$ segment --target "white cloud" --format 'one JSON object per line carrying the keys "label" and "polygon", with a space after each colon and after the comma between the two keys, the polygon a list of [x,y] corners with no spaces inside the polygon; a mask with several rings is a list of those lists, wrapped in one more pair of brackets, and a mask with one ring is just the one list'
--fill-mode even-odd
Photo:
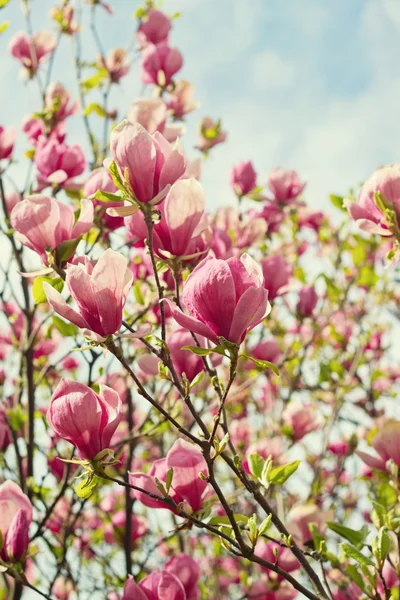
{"label": "white cloud", "polygon": [[252,60],[252,67],[251,82],[255,90],[265,90],[268,88],[284,88],[289,86],[293,83],[294,77],[294,71],[290,62],[285,60],[276,53],[269,51],[257,54]]}

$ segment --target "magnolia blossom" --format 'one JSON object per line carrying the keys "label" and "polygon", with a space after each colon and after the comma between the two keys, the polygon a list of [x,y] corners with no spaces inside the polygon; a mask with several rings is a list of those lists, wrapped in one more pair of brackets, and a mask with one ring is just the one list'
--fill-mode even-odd
{"label": "magnolia blossom", "polygon": [[12,481],[6,481],[0,485],[0,529],[4,543],[0,556],[4,561],[19,561],[24,557],[29,543],[28,531],[32,520],[32,506],[28,497],[24,494],[19,486]]}
{"label": "magnolia blossom", "polygon": [[320,420],[314,416],[312,405],[308,404],[303,405],[301,402],[291,401],[282,414],[283,423],[290,427],[293,438],[297,441],[301,439],[307,434],[320,428],[321,424]]}
{"label": "magnolia blossom", "polygon": [[98,62],[99,66],[107,70],[109,74],[110,80],[114,83],[118,83],[122,78],[128,74],[129,70],[129,65],[127,61],[127,52],[122,48],[117,48],[110,51],[107,57],[102,56],[104,55],[99,55]]}
{"label": "magnolia blossom", "polygon": [[58,140],[53,138],[47,139],[41,137],[38,141],[34,161],[38,171],[38,182],[41,189],[51,185],[60,186],[67,189],[76,186],[74,179],[85,171],[86,167],[86,160],[80,146],[76,144],[71,146],[58,142]]}
{"label": "magnolia blossom", "polygon": [[385,471],[387,470],[387,462],[392,459],[396,465],[400,468],[400,446],[398,442],[400,431],[400,421],[392,419],[385,422],[379,429],[372,439],[371,444],[378,456],[374,456],[362,451],[357,451],[358,456],[369,466],[374,469]]}
{"label": "magnolia blossom", "polygon": [[[29,143],[36,147],[42,136],[46,137],[46,127],[44,122],[42,119],[31,116],[26,116],[23,121],[22,126],[22,130],[26,133]],[[55,125],[47,135],[48,138],[55,138],[58,143],[62,143],[66,136],[66,127],[65,122],[62,120]]]}
{"label": "magnolia blossom", "polygon": [[250,192],[256,187],[257,179],[257,174],[251,162],[252,161],[244,161],[233,167],[230,177],[230,182],[233,189],[235,193],[239,196],[245,196]]}
{"label": "magnolia blossom", "polygon": [[292,269],[288,262],[280,255],[272,256],[266,258],[261,261],[262,270],[265,280],[264,284],[269,293],[269,299],[273,300],[278,294],[282,293],[282,289],[287,285],[292,275]]}
{"label": "magnolia blossom", "polygon": [[198,587],[198,582],[200,575],[200,570],[197,562],[189,554],[181,554],[177,556],[169,559],[165,566],[165,570],[176,576],[182,584],[185,590],[187,600],[198,600],[200,597],[200,591]]}
{"label": "magnolia blossom", "polygon": [[63,120],[77,112],[78,106],[78,102],[71,102],[71,96],[62,83],[52,83],[47,87],[45,97],[45,108],[53,113],[56,120],[59,121]]}
{"label": "magnolia blossom", "polygon": [[34,75],[40,64],[46,60],[56,47],[56,39],[52,33],[48,32],[37,32],[32,37],[23,32],[17,32],[12,37],[9,44],[9,50],[12,56],[19,60],[29,73],[30,77]]}
{"label": "magnolia blossom", "polygon": [[181,119],[186,115],[194,111],[198,106],[198,102],[191,100],[194,93],[194,86],[189,82],[185,80],[180,80],[175,83],[174,88],[169,95],[167,103],[168,110],[171,111],[175,119]]}
{"label": "magnolia blossom", "polygon": [[331,520],[334,518],[333,511],[324,511],[314,504],[304,504],[293,507],[288,515],[288,520],[290,523],[289,529],[296,539],[300,540],[304,543],[313,538],[310,529],[310,524],[314,523],[316,526],[319,533],[323,534],[326,529],[326,522]]}
{"label": "magnolia blossom", "polygon": [[73,208],[59,201],[41,194],[36,194],[27,197],[16,204],[11,213],[11,223],[16,232],[16,236],[21,243],[39,254],[44,263],[48,266],[48,252],[56,250],[63,242],[75,239],[88,232],[93,223],[93,206],[90,200],[82,200],[80,214],[76,224]]}
{"label": "magnolia blossom", "polygon": [[168,571],[164,570],[154,572],[142,579],[138,586],[135,582],[131,575],[125,584],[122,599],[120,600],[189,600],[186,595],[185,589],[178,577]]}
{"label": "magnolia blossom", "polygon": [[245,254],[239,259],[231,258],[226,261],[213,258],[206,258],[196,267],[184,284],[182,295],[182,299],[191,316],[184,313],[171,301],[167,300],[174,318],[180,325],[218,344],[220,337],[239,345],[250,330],[263,321],[271,309],[268,299],[268,293],[263,285],[264,281],[261,269],[249,255]]}
{"label": "magnolia blossom", "polygon": [[17,135],[17,131],[14,129],[9,129],[5,130],[0,124],[0,160],[9,158],[12,154],[14,145]]}
{"label": "magnolia blossom", "polygon": [[[182,260],[200,259],[208,251],[211,239],[211,231],[205,211],[205,194],[201,185],[196,179],[187,179],[176,182],[171,188],[165,199],[158,207],[161,214],[161,220],[153,228],[153,251],[162,258],[168,258],[178,257]],[[143,241],[148,235],[148,230],[142,213],[138,212],[125,219],[125,224],[130,235],[137,240]]]}
{"label": "magnolia blossom", "polygon": [[147,43],[156,45],[167,41],[169,33],[171,29],[171,22],[167,15],[161,11],[152,9],[150,9],[146,16],[141,22],[137,33],[137,37],[140,43],[144,45]]}
{"label": "magnolia blossom", "polygon": [[209,117],[206,117],[200,122],[199,133],[200,140],[199,145],[199,149],[206,153],[213,147],[227,140],[227,132],[222,131],[221,124],[220,120],[216,121]]}
{"label": "magnolia blossom", "polygon": [[171,83],[173,76],[183,67],[183,56],[177,48],[170,48],[167,42],[163,42],[156,45],[150,43],[142,53],[142,82],[146,84],[154,84],[164,88]]}
{"label": "magnolia blossom", "polygon": [[318,301],[318,296],[313,286],[304,286],[299,292],[299,297],[296,309],[299,316],[304,317],[311,317]]}
{"label": "magnolia blossom", "polygon": [[125,171],[127,171],[128,181],[135,196],[139,202],[146,203],[156,199],[161,200],[169,190],[169,186],[181,178],[185,170],[186,163],[178,145],[172,147],[158,131],[151,135],[138,123],[133,124],[125,120],[112,131],[110,144],[112,157],[116,164],[123,179],[125,178]]}
{"label": "magnolia blossom", "polygon": [[250,215],[241,215],[235,208],[228,206],[217,208],[214,219],[214,227],[221,232],[234,240],[234,245],[236,250],[245,249],[254,245],[263,239],[267,230],[264,220],[257,218],[250,217]]}
{"label": "magnolia blossom", "polygon": [[188,503],[194,512],[202,508],[204,494],[209,484],[199,477],[199,472],[208,475],[207,465],[199,448],[179,438],[167,454],[166,458],[155,460],[148,474],[138,472],[130,473],[130,484],[145,491],[134,490],[135,497],[146,506],[153,508],[171,508],[166,504],[159,500],[152,498],[145,493],[148,492],[157,496],[161,494],[156,485],[155,478],[165,483],[168,470],[173,468],[173,474],[170,495],[177,504],[184,501]]}
{"label": "magnolia blossom", "polygon": [[74,10],[72,6],[67,5],[59,7],[57,6],[52,7],[50,13],[50,17],[58,23],[61,32],[68,35],[72,35],[76,34],[79,29],[77,22],[74,19]]}
{"label": "magnolia blossom", "polygon": [[133,278],[132,273],[128,267],[126,258],[109,248],[98,261],[91,261],[85,257],[75,264],[67,264],[66,284],[79,309],[79,313],[70,307],[58,291],[57,291],[46,282],[44,288],[49,303],[56,312],[66,319],[83,329],[84,335],[96,341],[101,342],[118,331],[122,323],[122,312]]}
{"label": "magnolia blossom", "polygon": [[100,385],[100,390],[98,395],[90,388],[78,382],[67,380],[63,378],[58,385],[52,397],[47,414],[47,419],[50,426],[58,436],[74,445],[82,459],[93,460],[100,451],[109,448],[111,439],[121,420],[122,416],[121,401],[117,392],[104,385]]}
{"label": "magnolia blossom", "polygon": [[[265,560],[273,564],[277,560],[280,567],[288,573],[300,569],[300,564],[298,560],[290,549],[286,547],[283,547],[276,543],[268,541],[268,542],[263,539],[259,539],[256,545],[255,550],[256,555]],[[270,572],[266,567],[262,567],[264,571]]]}
{"label": "magnolia blossom", "polygon": [[295,199],[302,193],[307,183],[301,181],[297,173],[293,170],[287,170],[280,168],[276,168],[271,171],[268,179],[267,184],[273,195],[276,201],[285,203]]}
{"label": "magnolia blossom", "polygon": [[394,235],[394,224],[388,220],[381,207],[377,205],[375,198],[375,192],[379,192],[383,195],[384,199],[393,208],[398,219],[400,219],[400,163],[396,163],[379,169],[364,183],[359,194],[357,201],[353,202],[349,200],[345,200],[345,204],[351,217],[355,220],[357,225],[364,231],[386,237]]}
{"label": "magnolia blossom", "polygon": [[151,135],[157,131],[161,133],[169,142],[175,141],[184,131],[183,125],[179,124],[166,124],[167,114],[167,106],[161,98],[138,98],[133,105],[128,114],[128,120],[132,123],[140,123]]}
{"label": "magnolia blossom", "polygon": [[55,579],[52,589],[52,592],[58,600],[69,600],[70,596],[74,590],[74,585],[72,581],[61,576],[60,576]]}

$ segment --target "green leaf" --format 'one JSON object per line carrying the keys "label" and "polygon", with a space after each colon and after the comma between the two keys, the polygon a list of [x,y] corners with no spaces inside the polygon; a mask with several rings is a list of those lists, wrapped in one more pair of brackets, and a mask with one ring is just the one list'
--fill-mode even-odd
{"label": "green leaf", "polygon": [[169,493],[169,489],[170,490],[173,478],[173,469],[172,467],[167,471],[166,476],[166,482],[165,484],[167,493]]}
{"label": "green leaf", "polygon": [[82,90],[84,94],[91,90],[99,86],[103,81],[107,77],[108,73],[106,69],[100,68],[97,73],[82,82]]}
{"label": "green leaf", "polygon": [[74,254],[78,245],[81,240],[81,236],[77,237],[79,238],[72,239],[61,243],[57,248],[56,253],[58,261],[61,263],[68,261]]}
{"label": "green leaf", "polygon": [[139,305],[144,306],[145,302],[143,294],[141,288],[141,284],[142,282],[138,279],[137,279],[134,284],[133,289],[134,296],[136,301]]}
{"label": "green leaf", "polygon": [[147,13],[146,14],[146,10],[142,7],[139,7],[135,12],[133,16],[133,17],[137,19],[141,19],[145,17]]}
{"label": "green leaf", "polygon": [[9,0],[0,0],[0,9],[5,7],[9,2]]}
{"label": "green leaf", "polygon": [[328,295],[330,300],[333,301],[337,300],[340,294],[340,289],[334,284],[333,280],[325,275],[323,275],[327,288]]}
{"label": "green leaf", "polygon": [[346,571],[352,581],[355,582],[358,587],[363,591],[364,591],[365,587],[365,583],[357,567],[353,564],[350,563],[346,565]]}
{"label": "green leaf", "polygon": [[213,350],[196,346],[185,346],[180,349],[190,351],[199,356],[207,356],[213,353]]}
{"label": "green leaf", "polygon": [[357,284],[360,286],[371,287],[375,286],[379,279],[379,275],[376,274],[374,270],[371,266],[366,265],[361,268],[357,280]]}
{"label": "green leaf", "polygon": [[6,21],[1,24],[0,25],[0,34],[7,30],[7,29],[9,25],[9,21]]}
{"label": "green leaf", "polygon": [[47,302],[47,297],[44,291],[43,287],[43,283],[46,282],[59,292],[61,292],[64,286],[64,281],[59,277],[52,278],[45,276],[39,276],[34,279],[32,287],[32,291],[34,300],[36,305]]}
{"label": "green leaf", "polygon": [[249,471],[250,469],[251,474],[258,478],[261,478],[265,461],[262,457],[255,453],[249,456],[248,459]]}
{"label": "green leaf", "polygon": [[[220,525],[231,526],[229,518],[226,516],[216,516],[211,518],[208,522],[209,525]],[[239,514],[234,514],[234,516],[236,523],[243,523],[247,524],[247,523],[249,519],[245,515]]]}
{"label": "green leaf", "polygon": [[330,194],[329,198],[331,199],[330,200],[333,205],[334,206],[344,212],[347,212],[347,210],[343,205],[344,198],[343,197],[332,194]]}
{"label": "green leaf", "polygon": [[373,554],[382,565],[386,557],[389,553],[392,546],[392,542],[386,527],[381,527],[377,535],[374,539],[372,543]]}
{"label": "green leaf", "polygon": [[119,195],[100,190],[97,190],[95,194],[90,197],[91,199],[95,199],[105,203],[110,202],[118,202],[120,203],[124,201],[122,197]]}
{"label": "green leaf", "polygon": [[368,527],[364,526],[359,530],[354,530],[337,523],[331,522],[327,522],[328,528],[349,541],[356,546],[364,544],[365,540],[368,535]]}
{"label": "green leaf", "polygon": [[104,118],[108,115],[107,114],[103,107],[96,103],[92,102],[87,105],[84,111],[84,116],[88,116],[92,113],[94,112],[99,116]]}
{"label": "green leaf", "polygon": [[362,566],[370,566],[375,568],[375,564],[371,559],[367,557],[355,547],[349,544],[343,543],[340,546],[344,553],[345,553],[346,557],[354,559],[358,563]]}
{"label": "green leaf", "polygon": [[73,337],[77,335],[79,330],[77,326],[72,323],[68,323],[59,317],[53,314],[52,320],[53,324],[60,333],[65,337]]}
{"label": "green leaf", "polygon": [[263,369],[270,369],[280,378],[280,374],[278,369],[274,363],[254,358],[245,354],[241,354],[241,358],[244,358],[252,361],[258,368]]}
{"label": "green leaf", "polygon": [[272,514],[269,515],[263,520],[258,529],[259,533],[260,536],[266,533],[270,527],[272,518]]}
{"label": "green leaf", "polygon": [[387,508],[394,506],[397,502],[398,498],[396,490],[387,482],[383,482],[378,486],[376,494],[377,500],[381,505]]}
{"label": "green leaf", "polygon": [[94,490],[98,483],[98,478],[95,476],[90,476],[85,479],[79,483],[75,490],[78,498],[83,499],[88,499],[92,494]]}
{"label": "green leaf", "polygon": [[121,190],[126,191],[125,188],[124,184],[115,161],[112,161],[109,166],[108,168],[110,175],[111,176],[116,187]]}
{"label": "green leaf", "polygon": [[290,476],[297,470],[299,465],[301,461],[298,460],[293,462],[286,465],[275,467],[270,470],[268,476],[268,481],[274,485],[281,484],[285,483]]}

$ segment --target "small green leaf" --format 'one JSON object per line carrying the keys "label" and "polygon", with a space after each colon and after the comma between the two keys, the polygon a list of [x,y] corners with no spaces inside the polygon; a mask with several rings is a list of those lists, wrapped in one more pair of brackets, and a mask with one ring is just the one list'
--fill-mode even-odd
{"label": "small green leaf", "polygon": [[190,351],[199,356],[206,356],[210,355],[213,351],[213,350],[196,346],[185,346],[180,349]]}
{"label": "small green leaf", "polygon": [[279,371],[275,364],[269,361],[262,360],[254,358],[245,354],[241,354],[241,357],[248,359],[255,363],[258,368],[263,369],[271,369],[279,378],[280,374]]}
{"label": "small green leaf", "polygon": [[259,530],[259,534],[260,536],[266,533],[270,527],[272,518],[272,514],[269,515],[263,520],[258,529]]}
{"label": "small green leaf", "polygon": [[43,287],[43,283],[46,282],[59,292],[61,292],[64,286],[64,281],[59,277],[52,278],[45,276],[39,276],[34,279],[32,287],[32,291],[34,300],[36,305],[47,302],[47,297],[44,291]]}
{"label": "small green leaf", "polygon": [[0,9],[5,7],[9,2],[9,0],[0,0]]}
{"label": "small green leaf", "polygon": [[365,587],[365,583],[357,567],[353,564],[349,563],[346,567],[346,571],[352,581],[355,582],[358,587],[363,591],[364,591]]}
{"label": "small green leaf", "polygon": [[119,195],[100,190],[97,190],[95,194],[91,197],[91,199],[95,199],[105,203],[110,202],[120,202],[120,203],[124,201],[124,199]]}
{"label": "small green leaf", "polygon": [[91,90],[101,85],[104,80],[108,74],[108,70],[100,68],[98,72],[82,82],[82,90],[84,94]]}
{"label": "small green leaf", "polygon": [[[211,518],[208,522],[209,525],[220,525],[231,526],[229,518],[226,516],[216,516]],[[234,516],[236,523],[243,523],[247,524],[247,523],[249,519],[245,515],[239,514],[234,514]]]}
{"label": "small green leaf", "polygon": [[379,562],[382,565],[386,557],[389,553],[392,546],[392,542],[386,527],[381,527],[377,535],[374,539],[372,543],[373,554]]}
{"label": "small green leaf", "polygon": [[6,21],[1,24],[0,25],[0,34],[7,30],[7,29],[9,25],[9,21]]}
{"label": "small green leaf", "polygon": [[173,469],[172,467],[167,471],[166,476],[166,482],[165,484],[167,493],[169,493],[170,488],[172,483],[173,477]]}
{"label": "small green leaf", "polygon": [[334,206],[344,212],[347,212],[347,210],[343,205],[344,198],[343,197],[332,194],[330,194],[329,198],[331,199],[330,200],[333,205]]}
{"label": "small green leaf", "polygon": [[252,454],[248,457],[248,461],[249,469],[252,475],[258,478],[261,478],[262,473],[265,461],[262,457],[255,453],[253,454]]}
{"label": "small green leaf", "polygon": [[397,502],[398,498],[396,490],[387,482],[382,482],[378,487],[376,494],[377,500],[379,503],[387,508],[394,506]]}
{"label": "small green leaf", "polygon": [[349,541],[356,546],[363,544],[365,540],[368,535],[368,527],[364,526],[359,530],[354,530],[337,523],[331,522],[327,522],[328,528]]}
{"label": "small green leaf", "polygon": [[121,190],[125,191],[125,187],[119,171],[115,161],[112,161],[109,166],[108,169],[111,176],[116,187]]}
{"label": "small green leaf", "polygon": [[375,568],[375,564],[371,559],[367,557],[355,547],[350,545],[351,544],[343,543],[340,546],[344,553],[345,553],[346,557],[354,559],[358,563],[362,566],[370,566]]}
{"label": "small green leaf", "polygon": [[56,252],[58,261],[61,263],[68,261],[74,254],[78,245],[81,240],[81,235],[80,237],[62,242],[57,248]]}
{"label": "small green leaf", "polygon": [[83,499],[88,499],[92,494],[98,482],[98,478],[95,476],[88,477],[79,483],[75,490],[78,498]]}
{"label": "small green leaf", "polygon": [[96,103],[92,102],[93,103],[88,104],[85,109],[83,114],[85,115],[83,116],[88,116],[92,113],[94,112],[99,116],[104,118],[108,115],[107,114],[103,107]]}
{"label": "small green leaf", "polygon": [[77,335],[79,330],[78,330],[77,326],[72,323],[68,323],[59,317],[53,314],[52,320],[53,324],[60,333],[65,337],[73,337]]}
{"label": "small green leaf", "polygon": [[286,465],[275,467],[270,470],[268,476],[268,481],[273,484],[281,484],[285,483],[290,476],[297,470],[299,465],[301,461],[298,460],[293,462]]}
{"label": "small green leaf", "polygon": [[139,305],[144,306],[145,302],[143,294],[141,288],[141,284],[142,282],[138,279],[137,279],[134,284],[133,289],[134,296],[136,300],[136,301]]}

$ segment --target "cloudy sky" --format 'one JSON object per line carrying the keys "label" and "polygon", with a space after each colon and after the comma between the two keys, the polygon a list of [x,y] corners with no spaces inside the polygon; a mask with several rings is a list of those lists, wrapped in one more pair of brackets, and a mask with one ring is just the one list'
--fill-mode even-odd
{"label": "cloudy sky", "polygon": [[[227,143],[215,149],[205,166],[203,179],[209,206],[233,201],[228,183],[230,167],[240,160],[253,159],[261,182],[273,166],[294,167],[309,181],[308,198],[314,207],[327,207],[329,192],[343,193],[366,178],[378,165],[400,160],[400,78],[398,57],[400,53],[400,0],[341,0],[334,2],[309,0],[164,0],[163,9],[170,14],[181,10],[181,16],[176,20],[171,42],[183,52],[186,63],[180,75],[194,83],[201,107],[189,121],[184,147],[192,157],[197,121],[203,116],[221,117],[229,136]],[[1,123],[18,126],[23,116],[39,107],[38,87],[18,76],[19,66],[7,53],[8,42],[14,32],[25,27],[19,1],[12,0],[0,16],[10,20],[9,29],[0,37],[1,61]],[[131,43],[135,24],[131,17],[138,4],[130,0],[108,0],[116,12],[113,16],[98,8],[98,26],[105,48]],[[69,39],[64,39],[57,53],[52,79],[61,79],[76,96],[77,90],[73,77],[73,48]],[[137,62],[111,101],[120,108],[121,117],[143,88],[139,81],[139,66]],[[34,30],[53,27],[47,16],[52,2],[45,0],[31,0]],[[86,144],[80,120],[70,122],[69,141]],[[89,31],[85,49],[87,59],[93,56]],[[20,149],[26,141],[21,134]]]}

